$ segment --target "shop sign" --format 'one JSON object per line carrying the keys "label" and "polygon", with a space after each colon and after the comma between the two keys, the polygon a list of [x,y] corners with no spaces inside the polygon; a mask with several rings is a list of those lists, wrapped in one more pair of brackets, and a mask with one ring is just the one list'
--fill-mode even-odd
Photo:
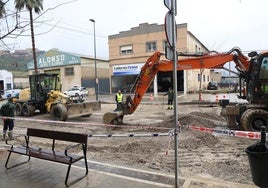
{"label": "shop sign", "polygon": [[132,75],[139,74],[141,70],[141,67],[145,64],[127,64],[125,65],[117,65],[113,66],[113,75]]}
{"label": "shop sign", "polygon": [[[57,51],[51,50],[42,55],[40,55],[37,59],[37,68],[45,68],[52,67],[65,66],[77,64],[81,64],[81,62],[80,57]],[[32,60],[31,62],[27,64],[29,70],[30,69],[34,69],[34,63]]]}

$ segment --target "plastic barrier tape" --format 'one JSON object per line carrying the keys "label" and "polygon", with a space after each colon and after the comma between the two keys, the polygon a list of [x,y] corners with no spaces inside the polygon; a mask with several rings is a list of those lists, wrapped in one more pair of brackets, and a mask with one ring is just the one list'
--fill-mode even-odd
{"label": "plastic barrier tape", "polygon": [[[222,135],[238,137],[254,139],[260,139],[261,137],[261,136],[260,132],[242,131],[234,130],[230,130],[214,128],[201,127],[192,125],[193,126],[188,126],[189,129],[198,131],[211,133],[217,135]],[[268,140],[268,135],[266,132],[266,137]]]}

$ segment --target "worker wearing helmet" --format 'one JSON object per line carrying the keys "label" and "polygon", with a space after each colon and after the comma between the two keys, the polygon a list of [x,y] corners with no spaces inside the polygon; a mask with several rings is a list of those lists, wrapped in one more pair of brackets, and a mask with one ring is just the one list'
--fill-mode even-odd
{"label": "worker wearing helmet", "polygon": [[115,110],[115,111],[119,111],[122,110],[123,96],[123,95],[119,89],[116,95],[115,94],[115,99],[117,106]]}
{"label": "worker wearing helmet", "polygon": [[[4,121],[3,132],[3,136],[2,140],[5,140],[6,138],[6,133],[8,133],[8,136],[10,140],[13,139],[13,133],[14,123],[14,119],[13,119],[15,115],[15,106],[13,100],[13,98],[10,93],[7,97],[8,101],[4,104],[2,105],[0,110],[2,117],[3,123]],[[10,117],[12,118],[9,118]]]}

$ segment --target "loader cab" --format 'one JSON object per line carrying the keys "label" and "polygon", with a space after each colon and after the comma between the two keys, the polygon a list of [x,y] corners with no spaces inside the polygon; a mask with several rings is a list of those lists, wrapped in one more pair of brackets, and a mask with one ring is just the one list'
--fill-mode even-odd
{"label": "loader cab", "polygon": [[43,74],[30,75],[29,77],[30,89],[31,97],[31,101],[45,102],[46,101],[48,92],[52,90],[56,90],[54,91],[60,90],[59,83],[58,75],[56,74],[47,74]]}
{"label": "loader cab", "polygon": [[247,85],[247,91],[248,89],[247,96],[248,100],[252,103],[259,104],[263,104],[268,105],[268,53],[264,53],[259,55],[255,58],[252,58],[250,67],[249,72],[249,79]]}

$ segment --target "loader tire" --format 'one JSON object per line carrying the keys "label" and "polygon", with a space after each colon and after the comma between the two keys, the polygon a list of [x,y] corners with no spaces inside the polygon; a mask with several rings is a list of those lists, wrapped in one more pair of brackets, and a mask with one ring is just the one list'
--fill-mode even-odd
{"label": "loader tire", "polygon": [[22,105],[22,115],[26,117],[29,117],[33,115],[35,111],[35,107],[31,105],[29,105],[25,103]]}
{"label": "loader tire", "polygon": [[22,111],[23,113],[22,104],[20,103],[16,103],[15,111],[17,116],[22,116],[23,115]]}
{"label": "loader tire", "polygon": [[242,125],[243,130],[248,131],[260,131],[262,126],[266,126],[267,129],[268,125],[268,112],[264,110],[260,109],[248,109],[242,114],[240,122],[241,122],[241,127]]}
{"label": "loader tire", "polygon": [[67,109],[64,105],[60,104],[56,104],[58,105],[54,105],[51,109],[50,114],[53,119],[53,120],[62,121],[66,121],[68,117],[67,110]]}

